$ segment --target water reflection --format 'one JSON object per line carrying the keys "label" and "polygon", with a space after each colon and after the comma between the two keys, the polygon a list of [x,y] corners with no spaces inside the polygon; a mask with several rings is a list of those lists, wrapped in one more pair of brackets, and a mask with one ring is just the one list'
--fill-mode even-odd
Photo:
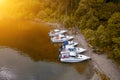
{"label": "water reflection", "polygon": [[33,22],[34,21],[22,20],[2,20],[0,24],[0,45],[9,46],[9,47],[18,49],[18,50],[23,52],[28,55],[35,61],[43,60],[52,61],[57,61],[58,51],[58,46],[53,46],[48,36],[48,32],[50,31],[50,27],[47,26],[41,23]]}
{"label": "water reflection", "polygon": [[1,54],[0,59],[0,80],[2,79],[3,80],[49,80],[47,79],[52,80],[86,80],[85,77],[85,76],[79,74],[74,68],[64,64],[59,64],[51,62],[47,63],[48,62],[40,62],[40,61],[36,63],[37,62],[32,61],[29,57],[20,55],[19,52],[9,48],[1,48],[0,51],[0,56]]}

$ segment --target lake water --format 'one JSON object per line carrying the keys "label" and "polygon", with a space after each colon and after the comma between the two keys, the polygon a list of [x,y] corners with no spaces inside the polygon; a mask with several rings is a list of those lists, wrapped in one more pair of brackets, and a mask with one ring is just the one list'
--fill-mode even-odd
{"label": "lake water", "polygon": [[0,80],[88,80],[92,75],[93,71],[91,64],[87,61],[79,63],[67,64],[69,63],[63,63],[59,62],[58,57],[58,52],[59,46],[57,45],[52,44],[48,35],[48,33],[51,29],[51,28],[43,23],[33,21],[29,20],[23,20],[7,19],[3,19],[5,20],[0,20]]}

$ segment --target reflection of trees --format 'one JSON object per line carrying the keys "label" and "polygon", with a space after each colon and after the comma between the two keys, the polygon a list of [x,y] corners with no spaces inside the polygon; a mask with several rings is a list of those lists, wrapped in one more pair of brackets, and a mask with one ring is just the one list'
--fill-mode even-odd
{"label": "reflection of trees", "polygon": [[[44,60],[51,61],[57,61],[58,51],[58,49],[50,43],[48,35],[49,27],[47,27],[44,25],[36,23],[31,23],[27,21],[23,20],[25,21],[8,21],[11,23],[2,24],[1,22],[0,25],[4,26],[4,28],[2,27],[0,27],[0,30],[2,34],[0,34],[0,45],[2,45],[18,49],[20,51],[22,51],[23,55],[27,55],[31,57],[34,61]],[[22,24],[21,25],[18,30],[18,24]],[[9,31],[8,29],[9,25],[11,25]]]}

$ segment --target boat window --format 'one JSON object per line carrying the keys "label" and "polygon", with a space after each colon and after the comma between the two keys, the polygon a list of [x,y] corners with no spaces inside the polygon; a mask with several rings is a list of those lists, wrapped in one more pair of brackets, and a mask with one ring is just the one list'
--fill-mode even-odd
{"label": "boat window", "polygon": [[67,49],[70,51],[74,51],[74,49],[72,48]]}
{"label": "boat window", "polygon": [[62,59],[67,58],[69,58],[69,55],[62,55]]}

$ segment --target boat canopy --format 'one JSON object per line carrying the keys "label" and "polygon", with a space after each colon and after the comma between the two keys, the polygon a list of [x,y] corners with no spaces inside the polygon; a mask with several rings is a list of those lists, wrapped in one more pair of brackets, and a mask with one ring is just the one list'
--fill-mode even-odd
{"label": "boat canopy", "polygon": [[68,41],[64,41],[63,43],[64,47],[66,45],[68,45]]}

